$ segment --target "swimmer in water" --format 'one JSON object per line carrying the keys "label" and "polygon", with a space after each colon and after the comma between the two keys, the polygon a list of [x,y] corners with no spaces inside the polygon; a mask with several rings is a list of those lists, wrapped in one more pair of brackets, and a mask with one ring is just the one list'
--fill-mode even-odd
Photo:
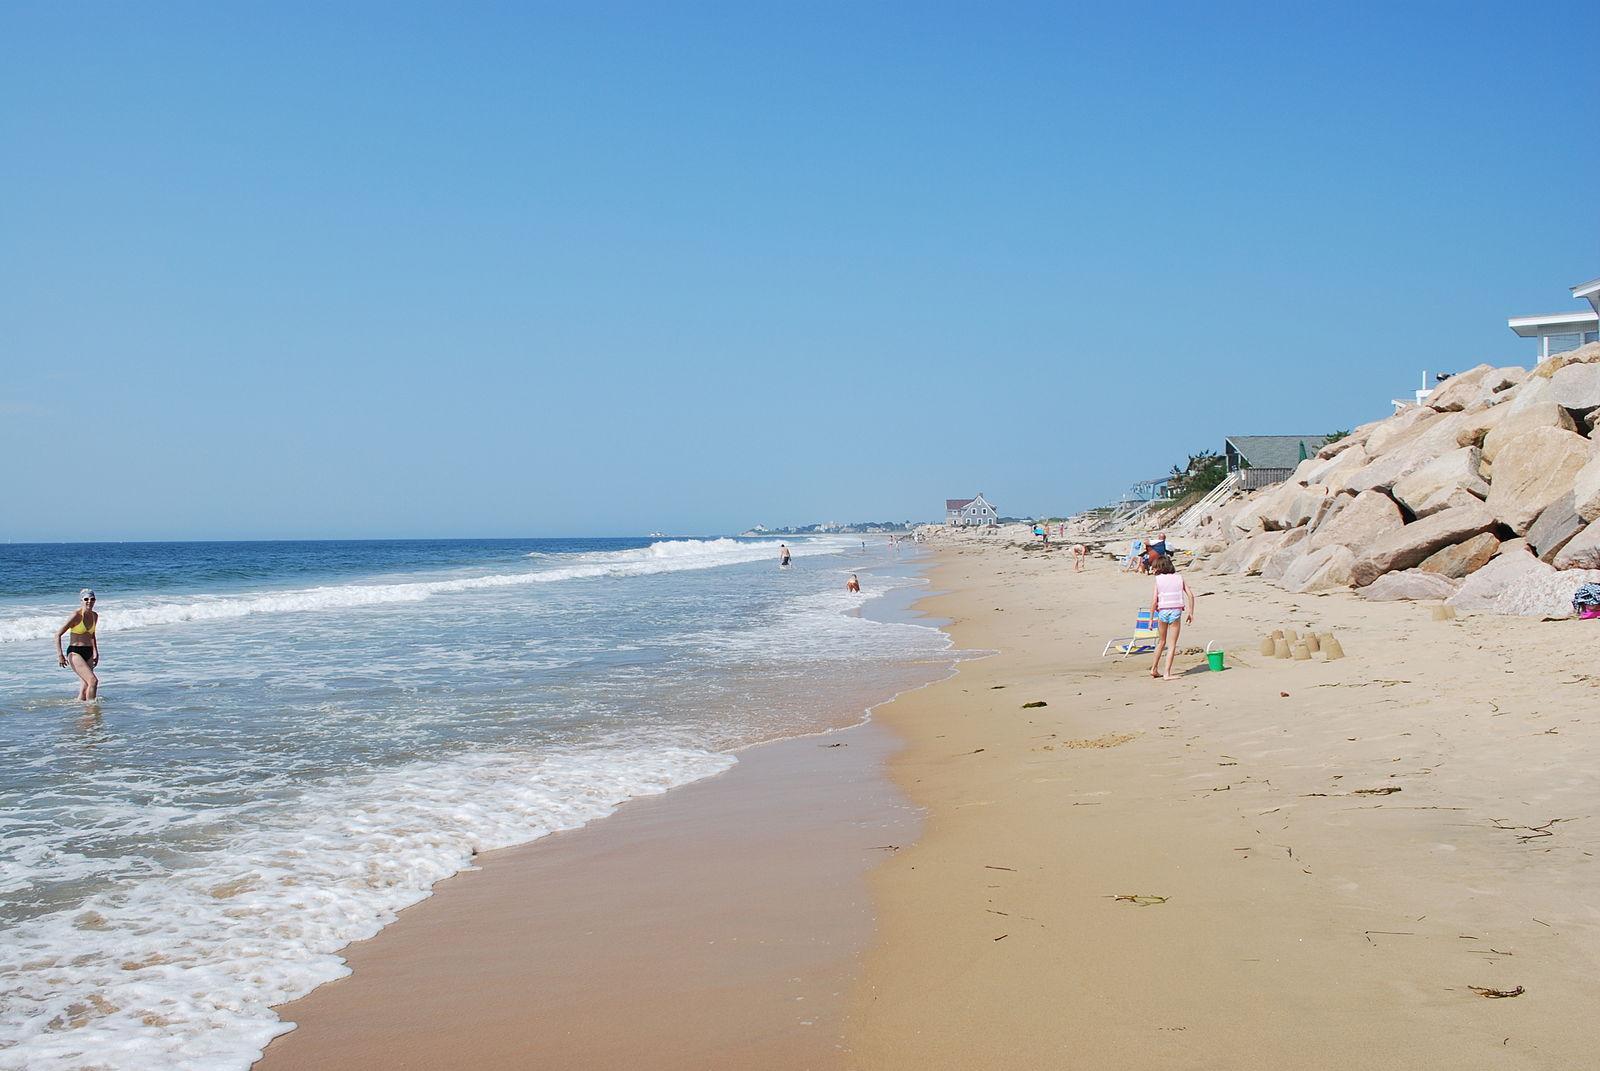
{"label": "swimmer in water", "polygon": [[[80,607],[57,632],[55,639],[59,665],[72,669],[80,679],[79,700],[87,702],[97,698],[98,678],[94,671],[99,659],[97,639],[98,614],[94,609],[96,598],[92,590],[85,588],[80,593]],[[65,653],[61,651],[61,636],[71,634]]]}
{"label": "swimmer in water", "polygon": [[847,591],[853,593],[859,593],[861,589],[859,581],[856,574],[851,573],[846,585]]}
{"label": "swimmer in water", "polygon": [[780,544],[780,567],[786,567],[790,565],[791,561],[791,553],[785,544]]}

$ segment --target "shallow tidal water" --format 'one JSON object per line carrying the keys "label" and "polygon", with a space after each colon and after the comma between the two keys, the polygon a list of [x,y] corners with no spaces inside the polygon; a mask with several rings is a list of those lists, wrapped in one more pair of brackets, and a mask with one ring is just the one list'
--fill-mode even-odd
{"label": "shallow tidal water", "polygon": [[[862,614],[867,600],[920,583],[916,568],[880,543],[843,538],[794,541],[795,565],[777,568],[777,540],[640,539],[0,546],[0,1068],[244,1068],[283,1026],[271,1008],[346,972],[337,950],[374,932],[474,855],[591,822],[631,797],[656,793],[726,770],[740,746],[855,720],[866,706],[942,673],[950,660],[946,637],[930,626]],[[50,647],[81,586],[96,588],[102,620],[101,700],[86,710]],[[861,574],[867,591],[851,596],[842,587],[849,572]]]}

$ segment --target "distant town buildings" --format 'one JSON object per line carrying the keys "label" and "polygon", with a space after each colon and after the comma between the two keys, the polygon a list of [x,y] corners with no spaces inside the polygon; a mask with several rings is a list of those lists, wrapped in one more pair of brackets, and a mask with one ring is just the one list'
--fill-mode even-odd
{"label": "distant town buildings", "polygon": [[997,523],[998,513],[994,506],[980,492],[976,497],[968,499],[946,499],[946,526],[989,525]]}
{"label": "distant town buildings", "polygon": [[1579,348],[1585,344],[1600,341],[1600,277],[1570,288],[1573,298],[1586,302],[1592,307],[1587,310],[1508,318],[1508,326],[1520,337],[1538,339],[1537,359],[1541,361],[1555,354]]}

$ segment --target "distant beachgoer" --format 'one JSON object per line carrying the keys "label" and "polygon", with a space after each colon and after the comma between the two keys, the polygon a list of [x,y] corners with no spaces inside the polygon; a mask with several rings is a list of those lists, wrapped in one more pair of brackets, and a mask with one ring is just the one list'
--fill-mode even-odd
{"label": "distant beachgoer", "polygon": [[[98,680],[95,670],[99,659],[97,637],[98,615],[94,608],[96,597],[92,590],[85,588],[80,593],[80,607],[58,631],[55,637],[59,665],[73,669],[81,682],[78,698],[81,702],[97,698]],[[61,637],[68,634],[70,638],[65,653],[61,651]]]}
{"label": "distant beachgoer", "polygon": [[1166,539],[1166,532],[1158,533],[1157,539],[1151,542],[1150,549],[1158,556],[1165,556],[1169,554]]}
{"label": "distant beachgoer", "polygon": [[856,574],[851,573],[846,585],[847,592],[857,593],[861,590],[859,581]]}
{"label": "distant beachgoer", "polygon": [[1087,547],[1083,544],[1079,543],[1074,545],[1072,549],[1074,568],[1074,572],[1080,572],[1084,570],[1087,553]]}
{"label": "distant beachgoer", "polygon": [[788,567],[791,563],[791,553],[785,544],[780,543],[780,567]]}
{"label": "distant beachgoer", "polygon": [[[1157,558],[1153,567],[1155,578],[1151,609],[1159,631],[1151,672],[1151,676],[1170,681],[1173,660],[1178,648],[1178,641],[1185,618],[1192,625],[1194,618],[1194,597],[1183,578],[1177,573],[1170,557],[1164,555]],[[1165,669],[1161,669],[1161,657],[1165,649],[1166,656]]]}
{"label": "distant beachgoer", "polygon": [[1130,551],[1123,561],[1123,567],[1125,571],[1134,571],[1137,567],[1136,563],[1140,562],[1145,548],[1145,542],[1141,539],[1134,539],[1130,544]]}

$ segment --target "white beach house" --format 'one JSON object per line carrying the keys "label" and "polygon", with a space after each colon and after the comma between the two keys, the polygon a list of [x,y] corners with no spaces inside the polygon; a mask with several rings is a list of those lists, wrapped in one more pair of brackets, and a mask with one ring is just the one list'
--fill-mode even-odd
{"label": "white beach house", "polygon": [[1542,361],[1552,355],[1578,348],[1585,344],[1600,341],[1600,277],[1571,288],[1572,297],[1589,303],[1591,309],[1534,316],[1515,317],[1508,319],[1508,325],[1518,336],[1537,339],[1539,347],[1537,358]]}
{"label": "white beach house", "polygon": [[989,525],[997,523],[998,516],[996,508],[984,498],[981,492],[975,497],[970,499],[946,499],[946,526]]}

